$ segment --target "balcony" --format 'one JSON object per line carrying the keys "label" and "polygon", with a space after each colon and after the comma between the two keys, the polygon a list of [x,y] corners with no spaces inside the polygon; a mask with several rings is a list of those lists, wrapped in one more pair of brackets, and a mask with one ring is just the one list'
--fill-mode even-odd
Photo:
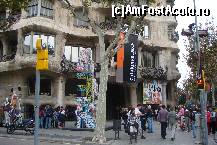
{"label": "balcony", "polygon": [[8,55],[4,55],[0,57],[0,62],[4,62],[14,60],[15,59],[15,55],[17,54],[10,54]]}
{"label": "balcony", "polygon": [[179,39],[179,35],[178,32],[174,32],[170,34],[169,38],[170,40],[175,42],[176,43],[177,43]]}
{"label": "balcony", "polygon": [[174,4],[175,0],[166,0],[166,3],[172,7],[174,6]]}
{"label": "balcony", "polygon": [[117,21],[116,23],[113,19],[113,21],[108,21],[102,22],[99,24],[101,29],[108,30],[116,30],[117,26]]}
{"label": "balcony", "polygon": [[21,14],[17,14],[15,15],[10,15],[6,18],[7,17],[0,17],[1,22],[0,23],[0,30],[3,30],[4,31],[11,27],[11,26],[19,21],[21,17]]}
{"label": "balcony", "polygon": [[90,68],[92,68],[90,63],[85,63],[80,60],[78,61],[80,62],[72,62],[68,60],[67,60],[65,56],[63,56],[60,64],[61,68],[61,72],[63,73],[67,73],[80,72],[91,72],[92,69]]}
{"label": "balcony", "polygon": [[145,79],[151,79],[166,80],[167,78],[167,71],[166,71],[161,67],[145,67],[139,66],[138,69],[140,72],[142,78]]}

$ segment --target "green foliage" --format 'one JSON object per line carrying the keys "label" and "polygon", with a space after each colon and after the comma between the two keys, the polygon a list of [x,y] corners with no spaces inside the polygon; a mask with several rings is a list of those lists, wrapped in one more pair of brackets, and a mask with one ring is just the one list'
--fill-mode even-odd
{"label": "green foliage", "polygon": [[0,9],[2,10],[6,9],[6,8],[11,10],[11,12],[16,12],[21,10],[21,8],[23,8],[27,7],[28,3],[30,0],[0,0]]}
{"label": "green foliage", "polygon": [[[102,3],[108,6],[111,6],[111,4],[130,4],[131,2],[131,0],[91,0],[91,1],[95,1],[99,2],[97,3]],[[147,0],[147,4],[150,5],[148,4],[152,4],[156,2],[156,0]],[[138,0],[134,2],[138,3],[141,2],[139,1],[141,0]],[[85,1],[90,1],[88,0]]]}
{"label": "green foliage", "polygon": [[[217,81],[217,76],[216,78],[217,70],[217,62],[216,64],[217,56],[216,54],[217,50],[217,29],[213,21],[211,21],[205,23],[205,30],[208,30],[208,35],[209,36],[200,38],[201,62],[203,69],[205,73],[206,82],[211,82],[212,80],[215,84]],[[186,61],[187,59],[187,64],[191,69],[191,74],[189,78],[184,82],[184,88],[193,95],[196,100],[197,95],[197,91],[196,76],[198,69],[198,58],[199,60],[198,54],[195,50],[195,43],[194,36],[191,36],[184,42],[186,49],[188,53],[185,57]],[[202,29],[202,25],[200,23],[199,30]]]}

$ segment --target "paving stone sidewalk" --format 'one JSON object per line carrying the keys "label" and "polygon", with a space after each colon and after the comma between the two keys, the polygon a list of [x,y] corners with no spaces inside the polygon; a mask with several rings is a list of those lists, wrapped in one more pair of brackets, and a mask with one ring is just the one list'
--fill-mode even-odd
{"label": "paving stone sidewalk", "polygon": [[[96,144],[92,142],[91,142],[85,139],[90,139],[93,137],[94,133],[91,131],[76,131],[57,129],[40,129],[40,140],[50,140],[56,142],[67,142],[73,144]],[[145,132],[146,139],[141,139],[139,135],[137,143],[132,142],[134,143],[132,144],[141,145],[145,145],[143,144],[152,145],[194,145],[194,140],[192,137],[192,133],[190,132],[184,132],[177,128],[175,141],[171,141],[169,137],[170,132],[168,128],[167,133],[167,139],[165,140],[160,138],[160,124],[157,122],[155,122],[154,127],[154,133],[147,133]],[[106,137],[108,138],[108,142],[104,144],[119,145],[125,145],[129,144],[129,136],[122,130],[120,133],[120,139],[116,140],[114,140],[114,133],[112,130],[108,130],[107,132],[106,130]],[[16,131],[14,135],[8,135],[6,132],[6,128],[0,128],[0,136],[9,136],[7,137],[13,136],[19,138],[28,138],[33,140],[34,136],[28,134],[26,135],[24,131]],[[212,136],[209,136],[209,145],[217,145],[213,139]]]}

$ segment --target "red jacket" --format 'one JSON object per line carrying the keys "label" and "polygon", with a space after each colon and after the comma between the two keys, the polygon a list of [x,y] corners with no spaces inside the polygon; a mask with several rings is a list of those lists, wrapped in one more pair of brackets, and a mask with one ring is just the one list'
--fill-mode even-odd
{"label": "red jacket", "polygon": [[211,121],[211,114],[208,110],[206,114],[207,116],[207,123],[210,123]]}

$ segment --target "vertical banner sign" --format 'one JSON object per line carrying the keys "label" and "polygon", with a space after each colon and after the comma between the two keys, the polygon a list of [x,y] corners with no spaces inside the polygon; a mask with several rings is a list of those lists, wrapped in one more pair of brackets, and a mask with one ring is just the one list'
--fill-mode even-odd
{"label": "vertical banner sign", "polygon": [[120,32],[119,36],[119,40],[118,45],[119,48],[117,52],[117,63],[116,78],[116,82],[118,82],[122,83],[123,81],[123,75],[124,59],[124,48],[125,34],[124,32]]}
{"label": "vertical banner sign", "polygon": [[137,78],[137,65],[138,57],[137,53],[138,45],[138,36],[136,35],[130,34],[128,39],[129,39],[128,43],[125,45],[124,54],[124,82],[133,83],[135,83]]}

